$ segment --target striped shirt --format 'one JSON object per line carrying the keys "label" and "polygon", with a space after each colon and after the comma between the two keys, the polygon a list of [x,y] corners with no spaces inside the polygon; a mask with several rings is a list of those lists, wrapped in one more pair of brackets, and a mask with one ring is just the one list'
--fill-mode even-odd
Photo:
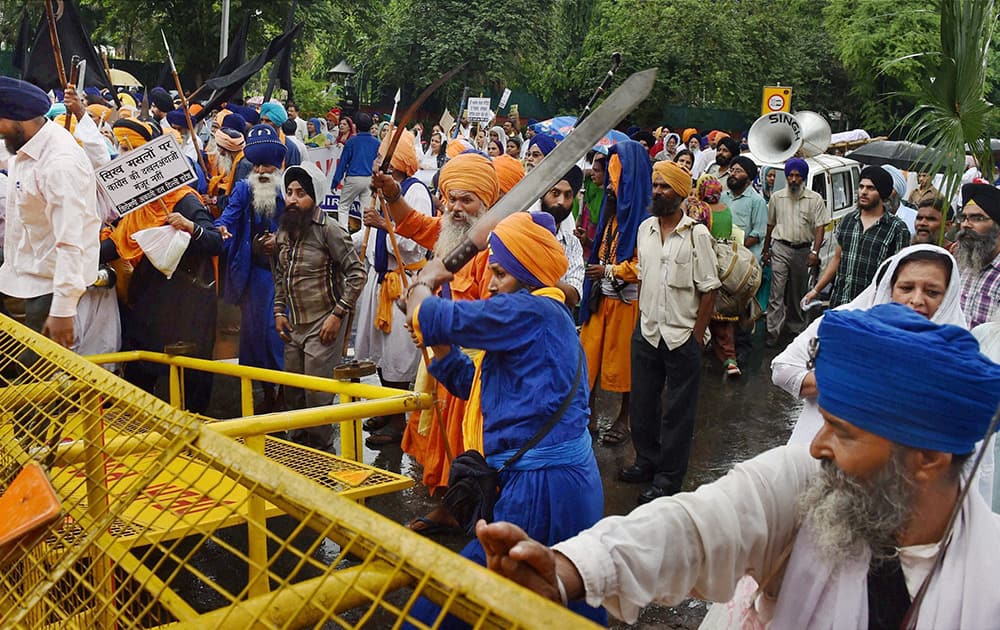
{"label": "striped shirt", "polygon": [[1000,319],[1000,254],[982,270],[978,274],[970,269],[961,269],[962,284],[961,304],[970,329],[980,324]]}
{"label": "striped shirt", "polygon": [[898,252],[910,244],[910,234],[905,222],[886,210],[883,215],[874,225],[865,230],[862,223],[859,209],[855,209],[843,217],[836,229],[836,240],[842,251],[839,266],[835,277],[830,304],[831,308],[850,302],[862,292],[872,281],[881,262]]}
{"label": "striped shirt", "polygon": [[277,255],[274,267],[275,294],[274,303],[274,315],[286,315],[293,325],[312,323],[330,315],[338,304],[346,310],[352,310],[366,281],[366,274],[348,233],[335,221],[330,220],[318,207],[313,219],[304,229],[299,239],[292,242],[286,230],[280,229],[276,237]]}

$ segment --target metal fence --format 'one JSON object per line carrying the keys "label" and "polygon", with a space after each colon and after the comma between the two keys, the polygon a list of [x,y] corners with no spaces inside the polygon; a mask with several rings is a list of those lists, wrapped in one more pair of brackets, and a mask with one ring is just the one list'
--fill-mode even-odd
{"label": "metal fence", "polygon": [[[435,627],[450,613],[480,628],[590,628],[587,621],[493,574],[347,498],[379,471],[354,462],[326,473],[329,483],[319,483],[282,464],[304,457],[282,441],[265,436],[281,419],[269,415],[210,424],[151,396],[7,318],[0,318],[0,563],[0,627],[7,628],[306,628],[388,628],[410,623],[419,628]],[[442,605],[442,616],[428,626],[411,618],[411,607],[422,595]],[[380,394],[355,383],[340,383],[358,397]],[[373,405],[387,400],[365,400],[348,404]]]}

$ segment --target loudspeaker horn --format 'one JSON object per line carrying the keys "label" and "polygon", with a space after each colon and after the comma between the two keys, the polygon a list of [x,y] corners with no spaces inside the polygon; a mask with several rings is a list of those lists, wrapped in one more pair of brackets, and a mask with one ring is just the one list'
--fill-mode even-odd
{"label": "loudspeaker horn", "polygon": [[803,144],[803,127],[794,115],[784,112],[775,112],[763,115],[754,122],[748,133],[747,142],[752,153],[766,163],[782,163],[795,155]]}
{"label": "loudspeaker horn", "polygon": [[831,129],[829,123],[818,113],[810,111],[795,112],[795,117],[801,126],[803,139],[799,153],[805,157],[812,157],[825,152],[831,143]]}

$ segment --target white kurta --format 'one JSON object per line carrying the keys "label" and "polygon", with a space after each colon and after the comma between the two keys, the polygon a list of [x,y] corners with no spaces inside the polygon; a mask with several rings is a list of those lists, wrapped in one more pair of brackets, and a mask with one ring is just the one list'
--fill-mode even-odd
{"label": "white kurta", "polygon": [[[371,360],[379,367],[385,380],[396,382],[408,382],[414,379],[420,359],[420,353],[404,326],[406,318],[397,308],[393,311],[392,330],[388,335],[375,327],[375,317],[378,307],[380,286],[374,267],[374,260],[378,230],[372,229],[369,234],[369,241],[366,249],[365,262],[367,273],[366,283],[357,302],[357,329],[355,357]],[[433,204],[428,190],[419,183],[410,186],[404,197],[408,204],[417,211],[429,216],[432,214]],[[405,265],[410,265],[426,258],[426,249],[411,240],[397,235],[396,239]],[[386,233],[389,270],[397,269],[397,264],[391,243]],[[360,252],[364,229],[353,234],[355,249]]]}
{"label": "white kurta", "polygon": [[[611,614],[633,624],[644,606],[654,602],[674,606],[690,595],[718,602],[729,601],[741,576],[748,574],[761,581],[778,569],[784,550],[795,544],[775,602],[757,606],[764,623],[771,622],[770,628],[867,628],[867,558],[861,558],[834,572],[815,555],[807,535],[797,529],[797,499],[820,464],[801,446],[777,447],[735,467],[728,475],[691,493],[659,499],[634,510],[629,516],[606,518],[580,534],[553,547],[574,563],[583,579],[588,605],[605,605]],[[1000,599],[992,592],[1000,562],[1000,519],[991,513],[977,493],[969,493],[940,573],[933,579],[921,609],[918,628],[991,628],[1000,617]],[[919,587],[930,565],[927,545],[900,549],[902,567],[910,593]]]}

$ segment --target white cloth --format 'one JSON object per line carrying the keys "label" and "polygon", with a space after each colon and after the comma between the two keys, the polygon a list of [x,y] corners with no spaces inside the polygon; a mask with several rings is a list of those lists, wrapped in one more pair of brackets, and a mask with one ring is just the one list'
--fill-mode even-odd
{"label": "white cloth", "polygon": [[[1000,446],[995,438],[993,448],[989,449],[981,464],[980,471],[979,488],[995,512],[1000,512],[1000,469],[995,466],[996,451]],[[980,344],[980,352],[996,363],[1000,363],[1000,321],[986,323],[975,327],[971,332],[976,337]],[[986,461],[992,457],[992,461]],[[992,470],[988,470],[988,465]]]}
{"label": "white cloth", "polygon": [[[670,351],[686,343],[693,331],[702,295],[721,286],[717,273],[717,261],[714,251],[715,240],[705,226],[696,223],[685,214],[671,233],[662,238],[658,218],[650,217],[640,224],[637,234],[637,246],[640,288],[639,292],[640,328],[643,338],[654,348],[663,340]],[[710,338],[706,326],[705,343]]]}
{"label": "white cloth", "polygon": [[[949,252],[935,245],[921,244],[905,248],[881,264],[873,282],[851,302],[840,306],[835,310],[867,310],[876,305],[891,302],[891,279],[901,260],[918,251],[932,251],[949,256],[952,264],[952,271],[945,297],[931,320],[936,323],[967,327],[960,302],[961,284],[957,263]],[[796,398],[800,398],[801,385],[808,373],[809,349],[811,341],[817,337],[822,316],[815,320],[772,360],[772,382]],[[788,443],[793,444],[809,444],[824,423],[814,396],[803,399],[804,405]]]}
{"label": "white cloth", "polygon": [[915,222],[917,215],[917,211],[914,209],[906,205],[901,203],[894,214],[905,223],[910,233],[911,237],[915,234]]}
{"label": "white cloth", "polygon": [[696,157],[692,170],[692,177],[696,180],[701,174],[705,173],[710,165],[715,164],[716,150],[710,148],[699,152]]}
{"label": "white cloth", "polygon": [[106,140],[101,134],[96,124],[88,114],[78,120],[72,135],[79,141],[91,164],[95,170],[107,165],[111,160],[110,154]]}
{"label": "white cloth", "polygon": [[297,117],[295,118],[296,130],[294,136],[300,141],[304,144],[306,140],[309,136],[308,131],[308,125],[307,121],[301,118]]}
{"label": "white cloth", "polygon": [[3,265],[0,269],[0,292],[14,297],[29,298],[54,293],[49,315],[61,317],[75,316],[79,297],[96,279],[98,268],[100,219],[96,210],[96,185],[94,171],[84,151],[69,132],[49,121],[8,160],[7,210]]}
{"label": "white cloth", "polygon": [[[357,303],[357,330],[355,346],[356,358],[372,360],[379,367],[385,380],[396,382],[409,382],[415,378],[421,355],[404,326],[406,318],[398,309],[393,312],[391,333],[387,334],[375,328],[375,317],[378,307],[380,286],[373,265],[378,231],[374,228],[369,231],[369,239],[364,262],[367,270],[367,278]],[[426,187],[414,183],[409,188],[403,198],[413,209],[428,216],[432,215],[433,203]],[[405,265],[411,265],[425,259],[427,250],[410,239],[395,235]],[[397,265],[391,241],[386,233],[389,270],[397,269]],[[356,251],[360,252],[365,230],[360,230],[352,235]]]}
{"label": "white cloth", "polygon": [[[735,467],[728,475],[695,491],[653,501],[624,516],[608,517],[576,536],[553,547],[575,565],[583,580],[587,604],[606,606],[610,614],[634,624],[643,607],[653,602],[674,606],[690,595],[716,602],[729,601],[744,574],[763,581],[778,569],[783,552],[793,543],[793,553],[777,592],[777,601],[766,599],[756,608],[772,630],[787,628],[867,628],[866,558],[859,559],[835,575],[811,550],[808,538],[798,530],[797,499],[820,466],[802,446],[777,447]],[[921,607],[918,628],[993,628],[1000,617],[1000,600],[993,591],[993,578],[1000,563],[1000,522],[973,492],[965,503],[945,560]],[[909,590],[920,584],[927,570],[928,545],[900,549],[901,563]],[[768,619],[772,604],[775,618]]]}

